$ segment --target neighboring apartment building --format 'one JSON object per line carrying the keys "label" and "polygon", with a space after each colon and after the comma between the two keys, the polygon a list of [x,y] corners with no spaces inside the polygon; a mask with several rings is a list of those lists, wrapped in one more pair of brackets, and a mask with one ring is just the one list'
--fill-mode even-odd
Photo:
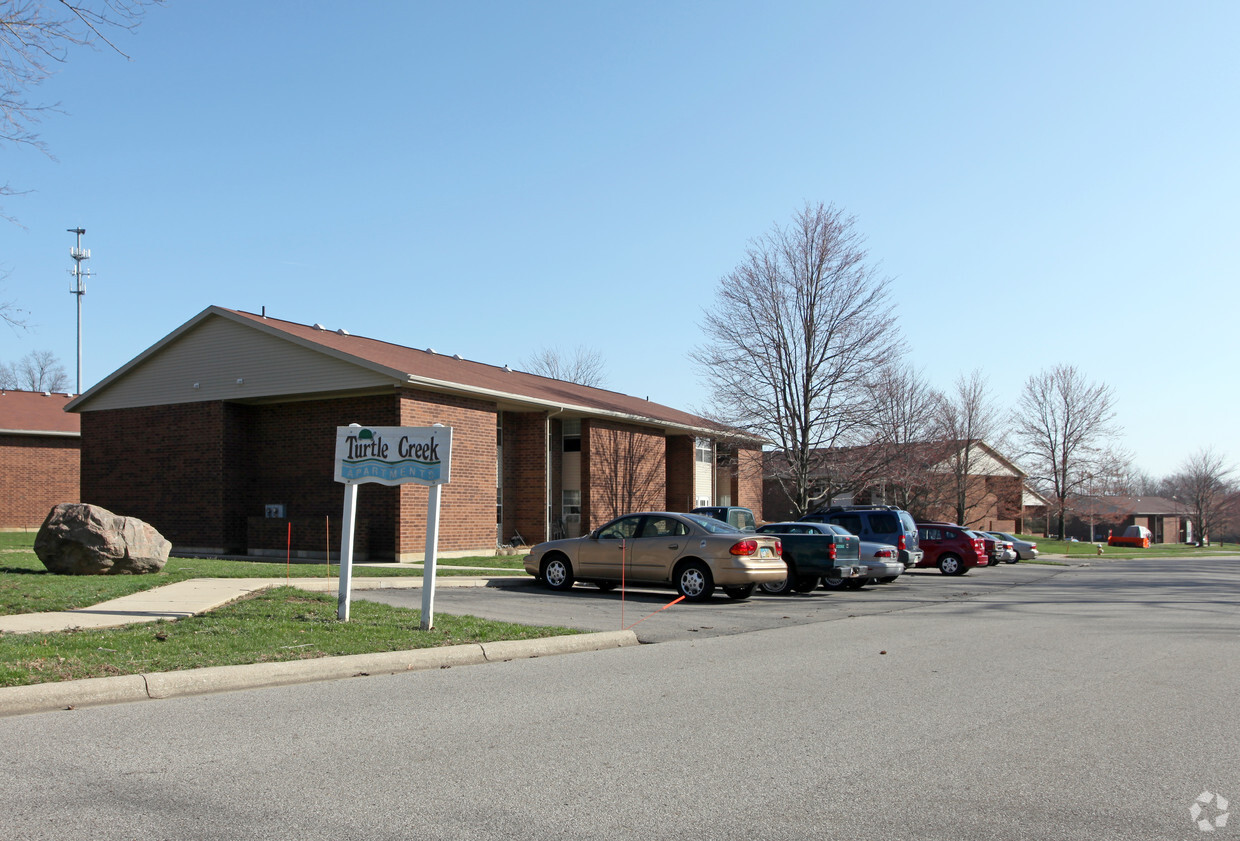
{"label": "neighboring apartment building", "polygon": [[[953,522],[957,521],[955,464],[963,447],[949,442],[924,442],[893,447],[852,447],[822,452],[817,488],[840,487],[840,492],[832,495],[834,504],[892,504],[907,509],[919,520]],[[966,516],[963,525],[982,530],[1019,532],[1024,529],[1025,473],[987,443],[979,441],[972,443],[967,474],[963,476]],[[798,514],[775,474],[783,468],[778,453],[766,453],[763,509],[768,519],[793,518]],[[817,506],[828,505],[826,499]]]}
{"label": "neighboring apartment building", "polygon": [[38,529],[54,505],[79,501],[79,416],[64,411],[72,395],[41,392],[0,390],[0,529],[13,530]]}
{"label": "neighboring apartment building", "polygon": [[[353,335],[344,331],[211,306],[69,404],[82,420],[82,499],[149,522],[173,542],[175,553],[284,554],[291,524],[293,553],[300,557],[322,557],[337,550],[344,487],[333,481],[334,440],[338,426],[428,426],[437,422],[453,427],[452,481],[442,491],[438,550],[445,557],[494,552],[497,544],[583,533],[621,513],[645,509],[688,510],[698,504],[746,505],[761,512],[761,442],[726,436],[707,419],[631,396]],[[356,544],[359,554],[375,559],[420,560],[425,548],[426,487],[366,485],[359,489]]]}
{"label": "neighboring apartment building", "polygon": [[1090,542],[1106,542],[1110,535],[1122,535],[1129,526],[1137,525],[1150,529],[1153,543],[1190,543],[1196,540],[1189,515],[1184,505],[1175,500],[1154,496],[1083,496],[1071,500],[1071,510],[1065,520],[1065,530],[1067,537]]}

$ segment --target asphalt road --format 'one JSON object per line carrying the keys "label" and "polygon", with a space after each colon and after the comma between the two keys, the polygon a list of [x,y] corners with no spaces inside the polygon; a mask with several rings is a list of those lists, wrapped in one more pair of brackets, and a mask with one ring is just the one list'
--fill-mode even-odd
{"label": "asphalt road", "polygon": [[[632,629],[644,643],[736,634],[864,615],[881,614],[948,601],[973,598],[1042,579],[1065,571],[1068,567],[1037,564],[1005,564],[998,567],[974,569],[962,576],[946,576],[935,570],[913,570],[889,585],[870,585],[859,590],[829,591],[819,589],[812,593],[771,596],[758,591],[748,600],[732,601],[718,589],[708,603],[677,602],[674,590],[647,589],[603,592],[589,584],[579,584],[566,593],[551,592],[528,577],[524,586],[482,590],[436,590],[435,612],[476,615],[488,619],[538,625],[555,625],[595,631]],[[419,590],[380,590],[355,593],[355,597],[420,610],[422,596]]]}
{"label": "asphalt road", "polygon": [[[884,588],[879,597],[904,606],[864,613],[864,594],[702,605],[663,612],[685,628],[659,644],[524,661],[23,716],[0,720],[0,837],[18,839],[566,839],[1101,839],[1240,838],[1240,820],[1203,834],[1189,813],[1199,794],[1211,793],[1198,819],[1218,823],[1217,794],[1240,799],[1240,735],[1235,724],[1240,646],[1240,560],[1116,562],[1039,574],[1011,587],[1022,566],[975,573],[957,580],[921,577]],[[802,609],[814,617],[735,633],[731,616],[792,615]],[[584,590],[559,601],[580,615],[615,603]],[[523,590],[478,593],[498,605],[520,604]]]}

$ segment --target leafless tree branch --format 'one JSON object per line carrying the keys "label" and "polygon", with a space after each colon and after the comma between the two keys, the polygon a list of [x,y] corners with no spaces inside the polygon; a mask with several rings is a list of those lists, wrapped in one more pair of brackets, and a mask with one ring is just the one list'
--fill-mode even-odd
{"label": "leafless tree branch", "polygon": [[870,372],[902,355],[903,349],[888,292],[889,282],[871,266],[854,218],[833,206],[806,205],[787,227],[776,226],[765,236],[751,243],[742,262],[720,282],[713,307],[706,309],[702,325],[708,341],[692,355],[710,385],[712,417],[726,425],[749,430],[772,442],[785,469],[775,474],[797,511],[804,512],[825,495],[815,484],[815,474],[823,475],[821,459],[835,447],[861,440],[875,410],[865,391]]}

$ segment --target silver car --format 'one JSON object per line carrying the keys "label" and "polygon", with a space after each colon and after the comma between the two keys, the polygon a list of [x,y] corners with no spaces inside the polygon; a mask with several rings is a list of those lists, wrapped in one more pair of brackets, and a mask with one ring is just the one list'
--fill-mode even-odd
{"label": "silver car", "polygon": [[1011,543],[1016,557],[1006,561],[1013,564],[1019,560],[1032,560],[1038,557],[1037,544],[1017,537],[1009,533],[999,532],[987,532],[991,536]]}
{"label": "silver car", "polygon": [[[823,585],[826,589],[837,589],[841,587],[857,588],[866,584],[888,584],[894,582],[905,570],[905,565],[899,561],[900,551],[895,545],[861,539],[860,548],[860,563],[868,568],[868,576],[857,584],[852,581],[836,581],[824,578]],[[838,533],[849,535],[849,531],[840,525],[824,524]]]}

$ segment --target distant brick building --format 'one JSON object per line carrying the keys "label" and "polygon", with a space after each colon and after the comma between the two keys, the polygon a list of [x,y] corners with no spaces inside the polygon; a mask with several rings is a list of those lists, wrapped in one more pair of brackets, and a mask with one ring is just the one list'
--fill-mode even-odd
{"label": "distant brick building", "polygon": [[[952,441],[909,444],[877,454],[869,446],[840,449],[838,458],[824,457],[821,462],[840,475],[822,476],[818,487],[836,486],[848,489],[832,496],[834,504],[892,504],[905,507],[919,520],[954,522],[957,518],[955,495],[955,477],[951,467],[953,454],[963,449]],[[961,525],[982,530],[1019,532],[1024,529],[1025,473],[984,441],[972,443],[969,472],[964,478],[966,521]],[[778,453],[766,453],[763,509],[768,519],[795,518],[798,514],[776,475],[780,469]]]}
{"label": "distant brick building", "polygon": [[79,501],[79,461],[80,439],[78,416],[63,411],[71,399],[71,395],[9,390],[0,392],[0,529],[38,529],[54,504]]}
{"label": "distant brick building", "polygon": [[[444,556],[488,553],[519,535],[526,543],[588,531],[620,513],[645,509],[685,511],[698,504],[746,505],[761,511],[760,442],[730,443],[705,419],[646,400],[324,328],[210,306],[70,404],[81,417],[82,500],[151,522],[182,554],[284,554],[291,524],[295,554],[320,558],[337,544],[344,487],[333,481],[335,429],[354,422],[370,426],[427,426],[437,422],[453,427],[452,481],[442,491],[439,549]],[[375,559],[420,560],[425,544],[426,487],[365,485],[358,496],[358,547]]]}
{"label": "distant brick building", "polygon": [[1184,506],[1175,500],[1154,496],[1085,496],[1074,498],[1065,521],[1066,536],[1089,542],[1105,542],[1110,535],[1122,535],[1129,526],[1137,525],[1150,529],[1153,543],[1186,543],[1195,541],[1199,536],[1194,535],[1188,512]]}

